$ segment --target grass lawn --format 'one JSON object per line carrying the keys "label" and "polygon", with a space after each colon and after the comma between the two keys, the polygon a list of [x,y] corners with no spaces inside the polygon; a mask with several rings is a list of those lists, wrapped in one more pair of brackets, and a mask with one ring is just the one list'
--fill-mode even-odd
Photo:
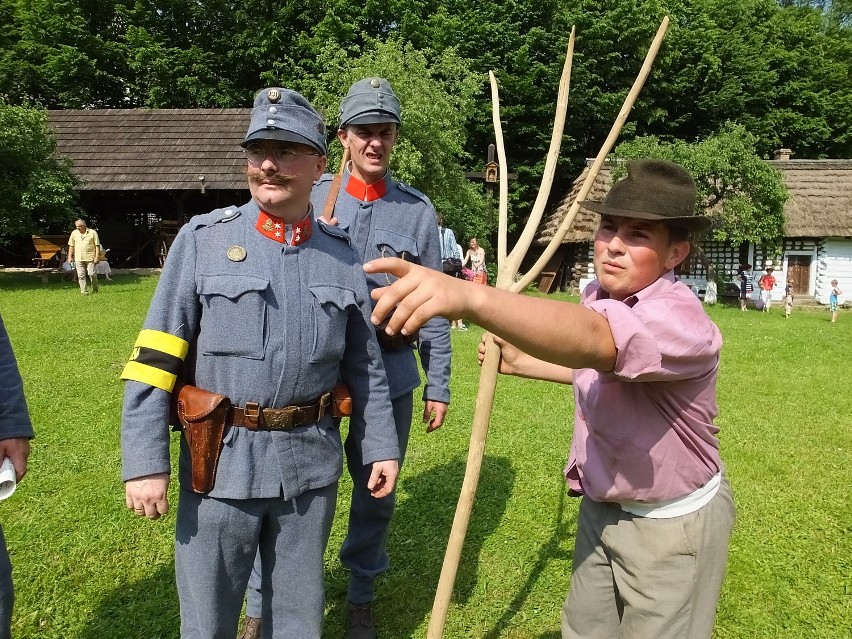
{"label": "grass lawn", "polygon": [[[122,388],[118,377],[139,330],[157,279],[123,274],[103,284],[99,295],[81,296],[75,283],[42,283],[33,274],[0,274],[0,308],[19,360],[37,436],[30,460],[30,473],[12,498],[0,503],[0,515],[12,558],[17,596],[13,627],[15,639],[177,639],[179,618],[173,566],[173,513],[156,522],[138,519],[125,509],[120,472],[119,427]],[[852,313],[842,310],[837,324],[830,324],[828,312],[796,312],[786,321],[779,306],[770,315],[719,305],[709,310],[725,337],[719,392],[722,450],[735,493],[738,515],[715,633],[718,638],[836,638],[848,636],[852,623],[852,510],[849,499],[852,476],[852,406],[849,389]],[[528,380],[501,378],[478,493],[446,628],[447,638],[558,639],[561,604],[568,588],[578,501],[566,497],[561,477],[570,439],[572,400],[569,388]],[[473,326],[467,333],[454,332],[453,402],[446,426],[431,435],[415,420],[390,542],[392,569],[380,582],[376,604],[384,639],[423,638],[464,471],[478,377],[475,348],[482,331]],[[328,607],[325,637],[341,638],[347,577],[336,556],[344,532],[349,478],[341,482],[341,499],[326,561]]]}

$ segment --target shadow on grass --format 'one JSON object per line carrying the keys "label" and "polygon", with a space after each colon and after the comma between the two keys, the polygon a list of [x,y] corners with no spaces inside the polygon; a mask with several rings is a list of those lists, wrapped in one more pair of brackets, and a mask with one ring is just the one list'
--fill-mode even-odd
{"label": "shadow on grass", "polygon": [[122,586],[105,595],[96,609],[90,623],[82,631],[76,639],[178,639],[180,634],[180,620],[178,599],[175,582],[174,567],[170,566],[161,568],[146,579]]}
{"label": "shadow on grass", "polygon": [[[456,507],[456,501],[464,476],[465,462],[460,460],[433,468],[418,475],[402,475],[407,498],[397,506],[391,529],[388,550],[391,563],[390,570],[376,582],[376,613],[380,635],[388,637],[412,637],[425,618],[430,614]],[[469,598],[477,580],[478,560],[482,544],[497,527],[503,515],[514,483],[515,471],[506,457],[486,457],[483,462],[476,500],[465,541],[452,600],[464,602]],[[342,570],[328,579],[325,638],[344,636],[342,621],[345,617],[348,572]]]}
{"label": "shadow on grass", "polygon": [[[530,570],[529,575],[524,585],[520,588],[502,616],[497,620],[494,626],[482,639],[498,639],[509,625],[513,617],[523,606],[533,589],[536,582],[550,561],[556,558],[570,558],[571,552],[567,553],[560,548],[560,541],[575,536],[577,523],[576,514],[567,519],[564,515],[567,496],[565,484],[560,474],[558,478],[559,501],[557,510],[554,520],[554,530],[547,542],[540,547],[537,560]],[[539,639],[560,639],[561,632],[549,631],[539,636]],[[567,593],[554,593],[555,597],[564,598]]]}

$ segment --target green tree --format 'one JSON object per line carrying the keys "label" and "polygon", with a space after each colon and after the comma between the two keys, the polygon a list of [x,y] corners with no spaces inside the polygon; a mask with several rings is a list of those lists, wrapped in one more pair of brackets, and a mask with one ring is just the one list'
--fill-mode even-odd
{"label": "green tree", "polygon": [[[717,133],[699,142],[663,141],[653,136],[643,136],[619,145],[612,154],[619,159],[646,157],[656,157],[676,162],[688,170],[695,180],[698,191],[697,206],[709,214],[713,222],[711,233],[713,239],[737,245],[747,242],[779,247],[782,239],[785,219],[784,208],[788,195],[781,173],[758,156],[755,152],[756,138],[739,125],[728,124]],[[613,179],[620,178],[625,169],[620,165],[614,172]]]}
{"label": "green tree", "polygon": [[67,227],[67,223],[77,214],[75,189],[78,185],[77,179],[71,174],[69,163],[56,155],[53,135],[48,126],[47,114],[43,110],[25,107],[9,106],[0,101],[0,243],[11,236],[42,232]]}
{"label": "green tree", "polygon": [[126,50],[122,42],[123,24],[117,13],[123,3],[119,0],[0,0],[0,18],[4,26],[4,33],[0,34],[0,96],[13,104],[35,104],[49,108],[81,108],[135,106],[127,90],[130,72],[125,62]]}

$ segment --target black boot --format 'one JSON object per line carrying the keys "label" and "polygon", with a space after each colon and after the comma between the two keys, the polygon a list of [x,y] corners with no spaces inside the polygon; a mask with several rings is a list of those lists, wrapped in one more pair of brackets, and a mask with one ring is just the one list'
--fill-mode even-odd
{"label": "black boot", "polygon": [[377,631],[371,603],[361,604],[354,604],[350,602],[348,606],[347,617],[347,626],[346,639],[377,639]]}

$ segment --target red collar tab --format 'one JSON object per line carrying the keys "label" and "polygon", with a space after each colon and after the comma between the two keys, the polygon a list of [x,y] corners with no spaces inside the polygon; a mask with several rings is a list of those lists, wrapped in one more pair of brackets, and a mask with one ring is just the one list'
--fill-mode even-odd
{"label": "red collar tab", "polygon": [[360,201],[371,202],[382,198],[387,192],[387,182],[385,177],[372,184],[367,184],[350,174],[345,189],[348,194]]}
{"label": "red collar tab", "polygon": [[282,218],[277,217],[261,210],[256,225],[256,229],[263,235],[272,240],[283,244],[287,243],[292,246],[296,246],[308,240],[312,236],[313,221],[310,214],[300,221],[291,225],[285,224]]}

